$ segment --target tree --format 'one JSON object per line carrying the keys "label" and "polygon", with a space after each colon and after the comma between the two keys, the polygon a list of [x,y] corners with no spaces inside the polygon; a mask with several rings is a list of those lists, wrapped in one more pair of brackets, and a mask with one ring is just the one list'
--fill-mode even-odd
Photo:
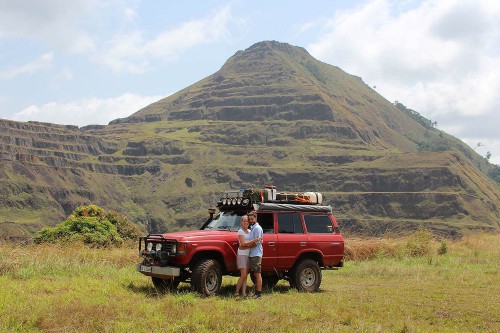
{"label": "tree", "polygon": [[489,162],[489,158],[490,159],[492,154],[491,153],[489,150],[486,154],[486,158]]}
{"label": "tree", "polygon": [[437,126],[437,122],[431,120],[426,118],[416,111],[408,108],[404,105],[403,104],[396,100],[394,104],[398,109],[406,114],[414,120],[421,124],[424,128],[430,129],[434,128]]}

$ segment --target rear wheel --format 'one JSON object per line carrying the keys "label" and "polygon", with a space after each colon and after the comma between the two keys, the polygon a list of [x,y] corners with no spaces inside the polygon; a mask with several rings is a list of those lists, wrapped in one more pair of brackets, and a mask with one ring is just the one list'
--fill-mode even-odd
{"label": "rear wheel", "polygon": [[175,290],[178,286],[180,282],[179,280],[174,278],[164,279],[153,277],[152,278],[152,282],[155,287],[158,291],[163,293],[166,292],[170,292]]}
{"label": "rear wheel", "polygon": [[222,270],[220,265],[218,261],[211,259],[203,259],[197,263],[194,267],[191,280],[191,284],[196,291],[205,296],[211,296],[217,294],[220,290],[222,282]]}
{"label": "rear wheel", "polygon": [[322,278],[322,273],[320,268],[317,262],[313,260],[309,259],[305,259],[298,264],[291,272],[290,277],[290,286],[296,289],[301,292],[314,292],[318,291]]}

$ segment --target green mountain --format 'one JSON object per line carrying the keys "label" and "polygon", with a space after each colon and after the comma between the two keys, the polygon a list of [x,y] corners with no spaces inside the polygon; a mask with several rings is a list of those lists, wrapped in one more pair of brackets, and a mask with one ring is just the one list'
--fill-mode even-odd
{"label": "green mountain", "polygon": [[214,206],[224,190],[275,185],[282,191],[318,191],[323,193],[327,204],[332,204],[337,219],[345,232],[371,234],[405,231],[425,227],[441,234],[453,236],[472,230],[498,231],[500,227],[500,186],[485,175],[497,169],[459,140],[422,122],[399,103],[395,105],[386,100],[357,77],[312,58],[305,49],[278,42],[264,41],[238,52],[228,60],[218,72],[125,118],[115,120],[106,126],[88,126],[80,128],[35,122],[0,121],[0,234],[4,237],[26,237],[44,225],[56,225],[79,205],[90,203],[123,213],[150,231],[178,230],[197,227],[206,217],[206,209]]}

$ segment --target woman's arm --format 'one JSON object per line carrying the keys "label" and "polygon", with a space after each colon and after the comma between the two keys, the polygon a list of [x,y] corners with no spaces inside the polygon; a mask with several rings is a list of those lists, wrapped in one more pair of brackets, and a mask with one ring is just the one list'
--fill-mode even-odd
{"label": "woman's arm", "polygon": [[245,242],[244,237],[243,235],[238,235],[239,243],[240,244],[239,248],[242,249],[246,249],[251,248],[256,246],[256,242],[257,242],[261,239],[259,238],[255,238],[247,242]]}

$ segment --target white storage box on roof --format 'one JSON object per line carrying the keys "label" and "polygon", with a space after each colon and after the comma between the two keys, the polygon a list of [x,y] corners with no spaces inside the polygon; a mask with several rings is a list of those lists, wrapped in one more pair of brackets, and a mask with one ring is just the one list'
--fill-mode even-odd
{"label": "white storage box on roof", "polygon": [[313,204],[322,204],[323,198],[322,199],[322,194],[318,192],[306,192],[302,195],[309,197],[310,202]]}

